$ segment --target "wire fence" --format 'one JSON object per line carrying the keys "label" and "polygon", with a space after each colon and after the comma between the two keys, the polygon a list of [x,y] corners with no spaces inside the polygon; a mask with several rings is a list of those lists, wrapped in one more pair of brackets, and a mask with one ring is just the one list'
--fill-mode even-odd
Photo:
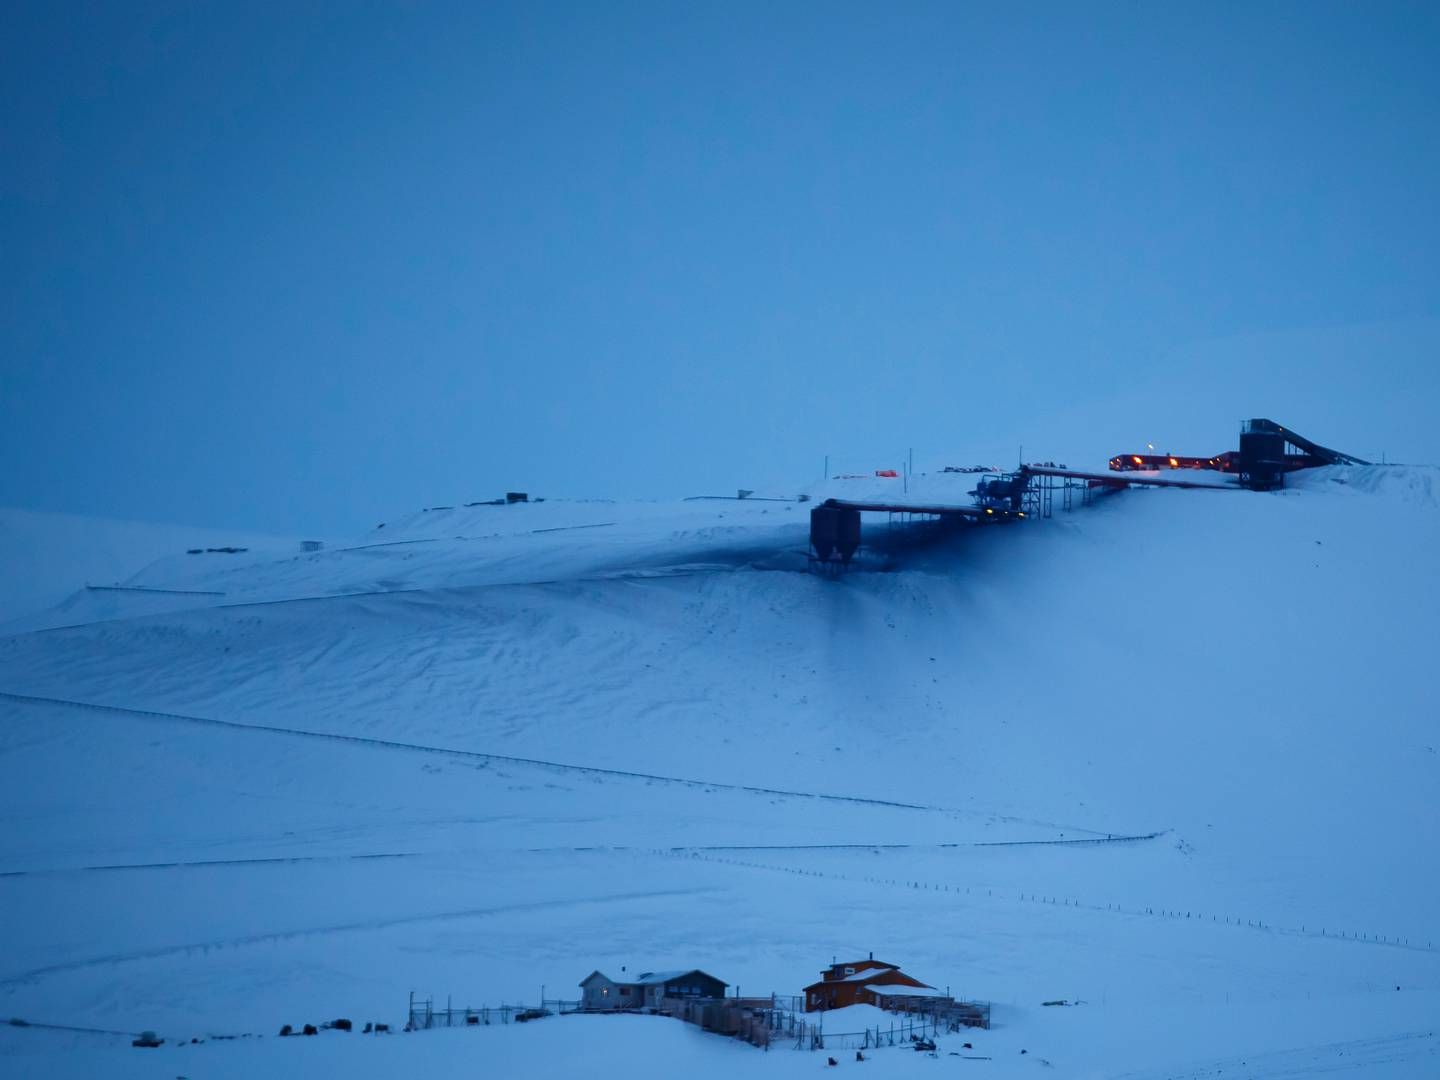
{"label": "wire fence", "polygon": [[787,1045],[800,1050],[867,1049],[911,1045],[966,1027],[989,1027],[990,1004],[939,1000],[918,1007],[923,1010],[896,1014],[892,1021],[854,1031],[824,1031],[825,1012],[805,1013],[803,995],[773,995],[763,998],[666,998],[652,1008],[588,1010],[577,1000],[540,998],[539,1005],[511,1004],[457,1007],[450,1001],[438,1008],[433,997],[418,997],[411,991],[407,1008],[406,1031],[524,1023],[550,1016],[584,1012],[615,1013],[643,1011],[690,1023],[712,1033],[740,1039],[767,1051],[773,1045]]}
{"label": "wire fence", "polygon": [[857,1032],[826,1032],[817,1026],[808,1049],[819,1050],[862,1050],[913,1044],[920,1041],[932,1041],[943,1029],[930,1018],[907,1018],[887,1025],[879,1024],[872,1028],[867,1027]]}
{"label": "wire fence", "polygon": [[[767,871],[826,879],[859,882],[909,890],[988,898],[1150,918],[1158,918],[1248,929],[1281,935],[1341,941],[1427,952],[1440,951],[1432,937],[1334,926],[1309,922],[1283,924],[1255,917],[1149,905],[1083,902],[1074,897],[927,881],[851,875],[714,856],[693,849],[655,850],[655,854],[676,857],[683,857]],[[1020,843],[1081,843],[1098,845],[1143,842],[1156,839],[1161,833],[1131,836],[1098,837],[1076,841],[1032,841]]]}
{"label": "wire fence", "polygon": [[523,1023],[560,1013],[579,1011],[580,1001],[574,1000],[541,998],[538,1005],[512,1004],[454,1007],[448,999],[444,1008],[437,1008],[433,997],[419,998],[411,991],[407,1012],[406,1031],[428,1030],[438,1028],[488,1026],[499,1024]]}

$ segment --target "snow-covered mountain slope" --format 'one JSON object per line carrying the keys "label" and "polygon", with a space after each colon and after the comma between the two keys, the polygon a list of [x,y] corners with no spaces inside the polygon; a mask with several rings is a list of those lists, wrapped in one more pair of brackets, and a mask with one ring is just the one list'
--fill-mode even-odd
{"label": "snow-covered mountain slope", "polygon": [[[299,549],[297,543],[270,536],[2,508],[0,516],[0,632],[170,609],[176,605],[175,598],[136,589],[112,590],[108,587],[139,584],[133,577],[158,560],[185,559],[189,549],[245,547],[274,557],[279,551]],[[230,557],[221,552],[187,557],[194,562]],[[31,617],[58,604],[58,608],[37,621]]]}
{"label": "snow-covered mountain slope", "polygon": [[[573,994],[594,967],[700,965],[750,992],[796,993],[833,954],[876,951],[940,985],[997,1002],[990,1075],[1020,1075],[1042,1055],[1066,1076],[1222,1066],[1230,1054],[1272,1054],[1276,1076],[1321,1047],[1381,1039],[1364,1075],[1424,1075],[1437,1050],[1423,1035],[1440,1003],[1440,754],[1433,644],[1440,621],[1440,473],[1430,468],[1315,469],[1278,493],[1130,491],[1046,520],[952,535],[867,521],[865,570],[834,580],[805,573],[807,505],[794,502],[550,503],[429,510],[323,552],[252,552],[222,561],[158,560],[129,582],[178,598],[173,610],[52,613],[0,642],[0,803],[11,826],[0,847],[0,902],[8,924],[28,927],[0,968],[0,1013],[96,1028],[263,1032],[329,1014],[392,1019],[411,988],[476,1002]],[[59,1073],[114,1059],[32,1032],[6,1034],[0,1053]],[[314,1072],[282,1044],[259,1061],[217,1045],[203,1061],[216,1072]],[[913,498],[962,500],[971,476],[918,481]],[[811,495],[892,493],[882,480],[824,484]],[[1087,1002],[1077,1010],[1038,1007],[1059,997]]]}

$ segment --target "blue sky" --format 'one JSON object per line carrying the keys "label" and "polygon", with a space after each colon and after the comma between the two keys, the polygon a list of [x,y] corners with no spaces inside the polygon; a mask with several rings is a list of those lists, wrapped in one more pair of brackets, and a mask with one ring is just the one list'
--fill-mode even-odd
{"label": "blue sky", "polygon": [[658,497],[747,486],[786,490],[818,476],[825,453],[853,467],[890,465],[913,445],[917,466],[1026,456],[1093,462],[1150,440],[1181,453],[1231,448],[1240,418],[1262,414],[1359,455],[1440,462],[1440,6],[1421,4],[577,4],[56,4],[11,5],[0,57],[0,505],[289,532],[347,532],[411,508],[523,489],[554,495]]}

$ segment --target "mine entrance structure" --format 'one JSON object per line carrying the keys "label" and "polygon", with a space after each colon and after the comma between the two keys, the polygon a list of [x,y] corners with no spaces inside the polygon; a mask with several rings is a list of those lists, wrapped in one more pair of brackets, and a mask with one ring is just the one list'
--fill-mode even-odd
{"label": "mine entrance structure", "polygon": [[1242,425],[1237,470],[1244,485],[1257,491],[1282,486],[1285,473],[1299,469],[1327,465],[1366,465],[1370,463],[1356,457],[1321,446],[1267,419],[1251,419]]}
{"label": "mine entrance structure", "polygon": [[1370,463],[1354,456],[1319,445],[1269,419],[1257,418],[1242,423],[1238,451],[1228,451],[1209,458],[1163,454],[1122,454],[1109,459],[1109,469],[1119,472],[1185,469],[1204,469],[1236,474],[1242,485],[1253,490],[1268,490],[1282,485],[1285,473],[1305,468],[1329,465],[1365,465]]}

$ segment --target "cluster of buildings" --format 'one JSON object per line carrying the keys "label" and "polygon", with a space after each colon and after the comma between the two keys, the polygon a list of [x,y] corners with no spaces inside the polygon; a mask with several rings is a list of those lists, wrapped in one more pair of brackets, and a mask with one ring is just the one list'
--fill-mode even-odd
{"label": "cluster of buildings", "polygon": [[[817,1012],[864,1004],[895,1012],[926,1014],[962,1026],[989,1027],[989,1006],[958,1001],[949,994],[908,974],[895,964],[875,959],[873,952],[867,958],[843,963],[836,961],[821,971],[821,979],[805,987],[802,997],[793,1003],[805,1012]],[[700,969],[648,972],[631,975],[623,968],[616,979],[596,970],[581,981],[580,1010],[596,1012],[637,1010],[668,1013],[686,1018],[698,1014],[697,1006],[707,1003],[751,1010],[777,1009],[776,996],[752,1000],[726,996],[730,984]]]}

